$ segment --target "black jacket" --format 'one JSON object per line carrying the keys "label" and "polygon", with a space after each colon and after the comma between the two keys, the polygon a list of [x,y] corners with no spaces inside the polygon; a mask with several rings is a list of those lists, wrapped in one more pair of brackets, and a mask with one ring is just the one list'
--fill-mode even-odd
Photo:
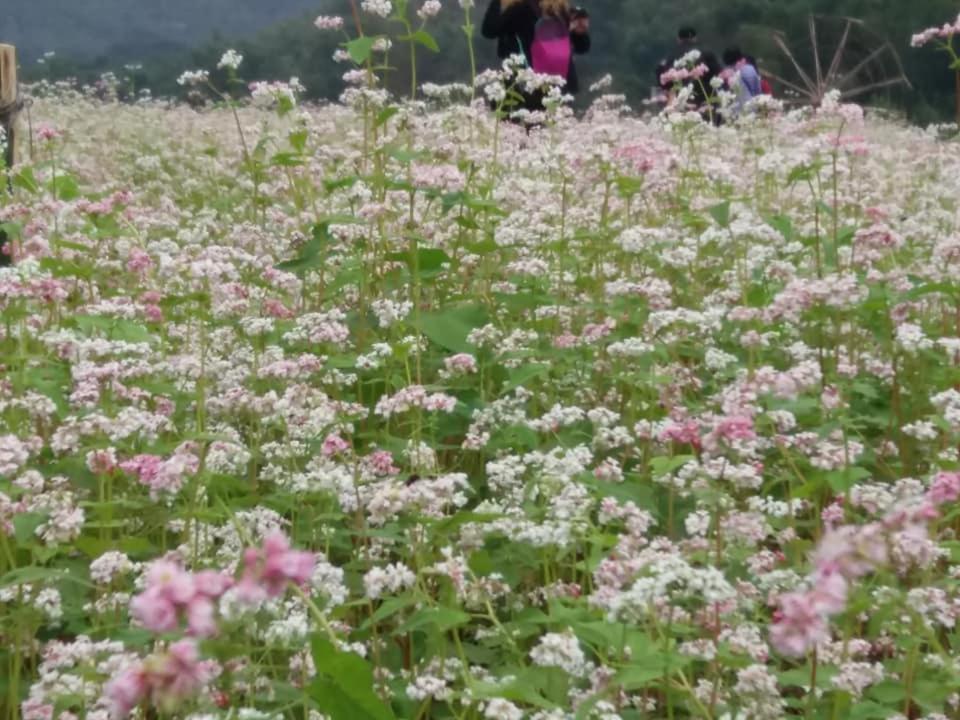
{"label": "black jacket", "polygon": [[[481,30],[484,37],[497,40],[497,55],[501,60],[522,51],[529,63],[536,25],[540,17],[539,4],[538,0],[523,0],[503,11],[500,0],[492,0],[484,17]],[[589,52],[591,45],[589,33],[570,33],[573,54],[583,54]],[[574,95],[580,89],[575,64],[571,58],[565,91]],[[569,22],[570,18],[565,18],[564,22]]]}

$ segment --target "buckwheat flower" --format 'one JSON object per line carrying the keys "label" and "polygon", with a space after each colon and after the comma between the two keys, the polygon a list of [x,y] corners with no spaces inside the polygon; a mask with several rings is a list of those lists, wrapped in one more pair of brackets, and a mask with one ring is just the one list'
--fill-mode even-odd
{"label": "buckwheat flower", "polygon": [[393,10],[391,0],[362,0],[361,5],[363,11],[383,18],[389,17]]}
{"label": "buckwheat flower", "polygon": [[531,659],[536,665],[544,667],[558,667],[574,677],[584,677],[589,670],[589,665],[576,637],[570,629],[563,633],[549,633],[543,636],[535,647],[530,652]]}
{"label": "buckwheat flower", "polygon": [[733,689],[738,702],[742,704],[743,714],[737,716],[753,720],[775,720],[784,717],[785,703],[781,696],[777,679],[765,665],[755,664],[741,670],[737,674],[737,682]]}
{"label": "buckwheat flower", "polygon": [[226,69],[236,71],[243,61],[243,55],[233,49],[228,49],[222,56],[217,66],[220,69]]}
{"label": "buckwheat flower", "polygon": [[458,0],[460,7],[465,10],[469,10],[474,7],[474,0]]}
{"label": "buckwheat flower", "polygon": [[371,303],[371,308],[377,317],[380,328],[388,328],[407,317],[413,308],[413,304],[408,301],[395,301],[387,299],[378,299]]}
{"label": "buckwheat flower", "polygon": [[423,21],[437,16],[441,10],[442,6],[439,0],[426,0],[422,6],[418,9],[417,14]]}
{"label": "buckwheat flower", "polygon": [[102,585],[108,585],[120,577],[133,571],[134,565],[127,556],[120,552],[111,551],[101,555],[90,564],[90,577],[96,583]]}
{"label": "buckwheat flower", "polygon": [[46,522],[37,527],[35,534],[42,539],[45,544],[50,545],[66,544],[72,542],[78,538],[82,532],[85,520],[85,513],[82,507],[63,506],[55,509]]}
{"label": "buckwheat flower", "polygon": [[207,83],[209,79],[209,73],[204,70],[200,70],[196,71],[186,71],[177,79],[177,83],[181,86],[194,86]]}
{"label": "buckwheat flower", "polygon": [[143,702],[150,689],[145,669],[141,663],[137,663],[125,669],[115,676],[104,688],[104,694],[109,702],[111,717],[115,719],[128,717],[131,711]]}
{"label": "buckwheat flower", "polygon": [[22,442],[19,438],[13,435],[4,435],[0,437],[0,476],[11,476],[25,464],[29,458],[30,454],[27,445]]}
{"label": "buckwheat flower", "polygon": [[108,474],[115,470],[118,466],[116,452],[114,448],[109,448],[102,450],[92,451],[87,454],[86,463],[89,470],[95,474],[102,475]]}
{"label": "buckwheat flower", "polygon": [[779,612],[775,613],[774,622],[770,629],[770,641],[774,648],[783,655],[794,657],[804,657],[820,643],[828,641],[830,637],[827,622],[816,601],[809,593],[796,592],[787,594],[781,597]]}
{"label": "buckwheat flower", "polygon": [[476,373],[478,369],[476,359],[470,354],[461,353],[444,359],[444,372],[446,377],[462,376]]}
{"label": "buckwheat flower", "polygon": [[394,594],[413,585],[416,581],[416,575],[405,565],[401,563],[396,563],[381,567],[374,567],[364,575],[363,580],[366,597],[376,599],[385,594]]}
{"label": "buckwheat flower", "polygon": [[22,720],[53,720],[54,706],[37,699],[28,699],[21,704],[21,714]]}
{"label": "buckwheat flower", "polygon": [[501,698],[495,698],[487,702],[484,712],[484,717],[488,720],[522,720],[524,716],[523,711],[515,705],[509,701]]}
{"label": "buckwheat flower", "polygon": [[338,16],[324,16],[320,15],[314,21],[314,26],[321,30],[341,30],[344,26],[344,21],[342,17]]}
{"label": "buckwheat flower", "polygon": [[283,594],[290,584],[304,586],[311,578],[315,565],[315,554],[308,552],[292,550],[289,541],[282,532],[273,532],[265,537],[262,549],[248,548],[243,555],[244,569],[243,575],[236,589],[241,599],[254,605],[269,597],[277,597]]}
{"label": "buckwheat flower", "polygon": [[917,440],[930,441],[936,440],[939,435],[939,432],[934,423],[927,421],[919,421],[902,426],[901,432]]}
{"label": "buckwheat flower", "polygon": [[199,651],[195,641],[187,639],[171,644],[166,653],[149,657],[142,663],[151,700],[155,705],[166,713],[170,713],[186,700],[197,694],[210,679],[211,675],[209,665],[200,660]]}
{"label": "buckwheat flower", "polygon": [[860,700],[865,690],[872,685],[882,682],[886,675],[884,667],[881,663],[858,662],[846,662],[840,665],[839,673],[832,677],[831,682],[835,687],[850,694],[854,700]]}
{"label": "buckwheat flower", "polygon": [[960,473],[952,472],[941,472],[934,479],[927,494],[927,499],[932,503],[937,506],[955,502],[960,498]]}

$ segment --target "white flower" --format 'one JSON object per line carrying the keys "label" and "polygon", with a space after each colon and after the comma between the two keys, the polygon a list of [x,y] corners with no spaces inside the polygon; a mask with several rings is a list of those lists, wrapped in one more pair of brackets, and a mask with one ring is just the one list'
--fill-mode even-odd
{"label": "white flower", "polygon": [[426,0],[421,8],[417,12],[417,14],[423,21],[437,16],[441,10],[442,6],[439,0]]}
{"label": "white flower", "polygon": [[184,71],[176,82],[182,86],[192,86],[202,84],[207,82],[209,78],[209,73],[204,70],[198,70],[194,71]]}
{"label": "white flower", "polygon": [[577,638],[570,629],[563,633],[549,633],[543,636],[537,646],[531,651],[530,656],[535,665],[546,667],[559,667],[574,677],[584,677],[589,670],[587,661]]}
{"label": "white flower", "polygon": [[223,55],[220,60],[217,67],[221,69],[237,70],[243,61],[243,55],[232,49],[228,49]]}
{"label": "white flower", "polygon": [[389,17],[392,12],[392,4],[390,0],[362,0],[361,5],[363,11],[383,18]]}
{"label": "white flower", "polygon": [[343,18],[339,16],[325,16],[321,15],[316,18],[314,22],[315,27],[321,30],[338,30],[343,28],[344,24]]}

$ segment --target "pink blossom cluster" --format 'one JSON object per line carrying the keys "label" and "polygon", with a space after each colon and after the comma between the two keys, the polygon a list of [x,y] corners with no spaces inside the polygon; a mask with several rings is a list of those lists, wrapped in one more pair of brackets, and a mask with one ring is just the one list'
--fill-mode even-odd
{"label": "pink blossom cluster", "polygon": [[851,586],[856,580],[886,565],[899,544],[913,544],[927,537],[927,524],[939,516],[939,507],[956,501],[960,496],[960,473],[943,473],[936,476],[921,503],[893,509],[882,521],[861,526],[847,525],[828,529],[818,547],[814,557],[815,568],[810,577],[810,590],[788,593],[780,598],[780,605],[770,630],[770,642],[781,654],[802,657],[830,638],[829,618],[844,611]]}
{"label": "pink blossom cluster", "polygon": [[281,596],[290,584],[303,586],[310,580],[316,563],[316,556],[311,552],[293,550],[288,539],[283,533],[274,532],[265,537],[262,549],[249,548],[244,552],[242,577],[236,586],[237,596],[244,602],[255,605],[268,598]]}
{"label": "pink blossom cluster", "polygon": [[911,41],[911,46],[915,48],[923,46],[936,39],[951,41],[955,34],[960,33],[960,14],[953,23],[946,23],[939,27],[930,27],[912,36]]}
{"label": "pink blossom cluster", "polygon": [[172,712],[184,701],[198,694],[201,690],[216,674],[215,664],[201,660],[196,642],[190,639],[184,639],[170,645],[167,650],[153,655],[125,669],[105,686],[104,693],[110,704],[112,718],[125,718],[139,705],[147,701],[165,713]]}
{"label": "pink blossom cluster", "polygon": [[704,77],[710,71],[704,63],[700,63],[691,68],[683,67],[674,67],[667,70],[661,74],[660,79],[661,84],[666,85],[681,84],[691,80],[698,80]]}
{"label": "pink blossom cluster", "polygon": [[166,459],[155,455],[139,455],[118,465],[123,471],[135,476],[140,483],[149,489],[151,498],[155,500],[162,496],[174,496],[180,491],[188,477],[197,473],[201,462],[196,454],[196,446],[191,443],[185,443],[178,448],[172,456]]}
{"label": "pink blossom cluster", "polygon": [[410,385],[402,389],[393,395],[380,397],[375,407],[374,414],[387,418],[410,411],[412,409],[421,409],[428,412],[439,412],[452,413],[456,406],[457,398],[443,393],[431,393],[422,385]]}
{"label": "pink blossom cluster", "polygon": [[233,584],[232,578],[217,571],[188,572],[175,562],[160,560],[153,563],[147,571],[145,591],[131,600],[130,608],[132,617],[142,626],[155,633],[169,633],[178,629],[181,616],[186,618],[188,633],[198,637],[208,637],[216,634],[215,603]]}

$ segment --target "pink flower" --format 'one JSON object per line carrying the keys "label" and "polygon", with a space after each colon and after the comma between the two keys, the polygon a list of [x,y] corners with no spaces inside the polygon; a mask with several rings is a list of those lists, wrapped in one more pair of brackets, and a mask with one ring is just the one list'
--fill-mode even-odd
{"label": "pink flower", "polygon": [[191,635],[198,637],[210,637],[216,634],[217,628],[213,602],[208,598],[198,595],[191,599],[186,608],[188,630]]}
{"label": "pink flower", "polygon": [[838,572],[850,579],[860,577],[887,563],[888,555],[887,541],[884,529],[879,523],[872,523],[862,527],[846,526],[828,530],[822,539],[814,557],[814,563],[820,573]]}
{"label": "pink flower", "polygon": [[732,416],[721,419],[715,430],[718,437],[729,441],[742,440],[752,440],[756,438],[756,434],[754,430],[754,422],[751,418],[743,416]]}
{"label": "pink flower", "polygon": [[115,718],[121,718],[125,717],[146,698],[149,688],[145,671],[142,664],[138,663],[133,666],[122,671],[105,686],[104,693],[110,704],[111,715]]}
{"label": "pink flower", "polygon": [[158,305],[146,305],[144,308],[144,315],[147,321],[153,323],[159,323],[163,322],[163,311]]}
{"label": "pink flower", "polygon": [[161,560],[153,563],[148,571],[146,579],[149,591],[157,592],[172,603],[179,604],[187,604],[196,592],[196,586],[192,575],[175,563],[169,561]]}
{"label": "pink flower", "polygon": [[173,632],[177,627],[177,608],[171,601],[160,592],[155,590],[149,590],[131,599],[130,607],[131,616],[141,625],[152,632],[159,633]]}
{"label": "pink flower", "polygon": [[197,593],[213,599],[218,598],[226,592],[233,584],[233,579],[223,573],[215,571],[202,571],[194,575],[194,582]]}
{"label": "pink flower", "polygon": [[88,469],[95,474],[104,475],[111,473],[117,466],[117,461],[116,454],[113,448],[107,448],[109,449],[92,451],[87,454],[86,460]]}
{"label": "pink flower", "polygon": [[350,446],[347,442],[335,434],[329,434],[326,438],[323,443],[321,450],[322,454],[326,457],[332,457],[349,450]]}
{"label": "pink flower", "polygon": [[783,655],[794,657],[804,657],[820,643],[828,641],[830,637],[826,621],[812,593],[790,593],[781,598],[780,610],[775,616],[775,621],[770,630],[770,641],[774,648]]}
{"label": "pink flower", "polygon": [[204,571],[194,576],[175,563],[161,560],[153,563],[147,573],[147,588],[143,593],[133,598],[130,605],[132,617],[141,625],[152,632],[165,633],[176,630],[181,612],[186,618],[188,632],[194,636],[208,637],[217,633],[213,601],[221,596],[232,584],[232,579],[221,573],[213,571]]}
{"label": "pink flower", "polygon": [[128,255],[127,264],[127,269],[131,272],[141,274],[153,266],[153,261],[150,255],[144,251],[138,248],[134,248]]}
{"label": "pink flower", "polygon": [[54,709],[53,705],[48,704],[36,699],[28,699],[21,704],[21,714],[22,720],[52,720]]}
{"label": "pink flower", "polygon": [[265,538],[262,550],[250,548],[244,552],[244,574],[237,588],[237,593],[241,600],[253,604],[259,603],[266,597],[277,597],[283,594],[289,584],[305,585],[312,576],[315,565],[315,556],[308,552],[291,550],[288,539],[281,532],[273,532]]}
{"label": "pink flower", "polygon": [[318,16],[314,22],[315,27],[321,30],[338,30],[343,28],[344,22],[343,18],[339,16]]}
{"label": "pink flower", "polygon": [[673,442],[681,444],[689,444],[698,449],[701,443],[698,423],[692,419],[682,423],[673,422],[666,426],[658,435],[657,439],[662,443]]}
{"label": "pink flower", "polygon": [[827,616],[841,613],[846,606],[848,591],[848,581],[838,572],[819,572],[814,577],[814,586],[809,594],[811,603],[818,611]]}
{"label": "pink flower", "polygon": [[53,140],[58,138],[62,135],[60,132],[51,126],[44,124],[38,127],[36,131],[37,137],[41,140]]}
{"label": "pink flower", "polygon": [[954,502],[960,497],[960,473],[950,472],[941,472],[935,477],[927,494],[927,499],[933,504],[938,506]]}
{"label": "pink flower", "polygon": [[384,450],[379,450],[372,453],[364,459],[364,463],[375,475],[382,476],[396,475],[401,471],[394,465],[392,453]]}
{"label": "pink flower", "polygon": [[164,655],[150,657],[145,663],[151,698],[157,706],[167,712],[171,712],[185,700],[198,693],[202,686],[210,680],[210,673],[206,664],[200,661],[199,654],[195,641],[187,639],[172,644]]}
{"label": "pink flower", "polygon": [[284,305],[281,301],[274,299],[269,299],[264,302],[264,311],[268,316],[279,319],[289,319],[294,317],[295,313]]}

